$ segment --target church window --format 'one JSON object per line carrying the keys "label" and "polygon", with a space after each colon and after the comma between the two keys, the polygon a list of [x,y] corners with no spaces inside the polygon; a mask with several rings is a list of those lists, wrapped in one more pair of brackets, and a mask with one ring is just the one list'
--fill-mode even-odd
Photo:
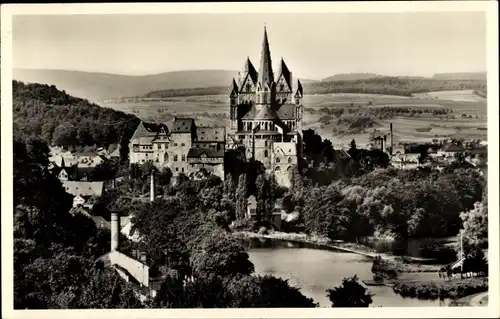
{"label": "church window", "polygon": [[264,152],[264,157],[268,158],[266,157],[268,157],[268,152],[266,149]]}
{"label": "church window", "polygon": [[292,163],[292,159],[290,156],[288,159],[288,163]]}
{"label": "church window", "polygon": [[295,100],[297,105],[300,104],[300,100],[298,98]]}
{"label": "church window", "polygon": [[182,155],[182,161],[185,161],[186,160],[186,156],[184,155]]}
{"label": "church window", "polygon": [[231,99],[231,102],[233,105],[236,104],[236,99]]}
{"label": "church window", "polygon": [[251,90],[251,86],[250,83],[247,83],[246,86],[246,91],[250,91]]}
{"label": "church window", "polygon": [[280,167],[278,165],[275,169],[275,171],[279,171],[280,169]]}
{"label": "church window", "polygon": [[280,85],[280,91],[284,91],[284,85],[282,82]]}
{"label": "church window", "polygon": [[276,163],[280,163],[280,158],[278,157],[276,157]]}
{"label": "church window", "polygon": [[177,162],[178,160],[178,155],[176,155],[178,154],[174,155],[174,161]]}

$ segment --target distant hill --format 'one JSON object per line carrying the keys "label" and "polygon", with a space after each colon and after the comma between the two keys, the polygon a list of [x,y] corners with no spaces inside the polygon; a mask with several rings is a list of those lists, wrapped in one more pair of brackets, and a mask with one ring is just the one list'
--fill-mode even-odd
{"label": "distant hill", "polygon": [[[63,70],[31,69],[13,69],[13,79],[27,83],[39,83],[43,84],[54,85],[72,95],[88,99],[97,102],[108,100],[134,96],[143,96],[153,91],[168,90],[176,90],[181,91],[183,89],[219,87],[229,88],[233,78],[237,75],[238,71],[222,70],[202,70],[169,72],[152,75],[136,76],[111,74]],[[300,79],[304,83],[308,83],[314,80]]]}
{"label": "distant hill", "polygon": [[98,146],[107,147],[112,144],[124,143],[124,152],[128,141],[137,127],[140,121],[136,116],[100,106],[83,99],[72,96],[54,86],[45,85],[35,83],[27,84],[13,80],[13,136],[25,139],[32,137],[40,137],[50,145],[78,148],[92,146]]}
{"label": "distant hill", "polygon": [[332,76],[327,77],[321,80],[322,82],[341,81],[365,80],[368,79],[385,77],[385,76],[372,73],[350,73],[346,74],[336,74]]}
{"label": "distant hill", "polygon": [[487,79],[487,73],[485,72],[465,72],[461,73],[440,73],[434,74],[433,79],[444,80],[482,80],[486,81]]}
{"label": "distant hill", "polygon": [[176,89],[206,87],[221,86],[229,87],[233,78],[237,75],[237,71],[217,70],[182,71],[140,76],[135,76],[60,70],[43,70],[13,69],[13,79],[28,83],[38,83],[54,85],[70,94],[95,101],[99,101],[124,97],[144,95],[151,91],[167,89]]}

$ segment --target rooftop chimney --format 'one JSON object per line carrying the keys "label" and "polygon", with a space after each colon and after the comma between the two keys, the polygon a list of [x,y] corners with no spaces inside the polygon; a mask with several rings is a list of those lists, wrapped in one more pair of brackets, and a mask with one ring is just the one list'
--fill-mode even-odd
{"label": "rooftop chimney", "polygon": [[111,215],[111,251],[118,251],[119,249],[119,244],[120,224],[120,218],[116,212],[112,212]]}

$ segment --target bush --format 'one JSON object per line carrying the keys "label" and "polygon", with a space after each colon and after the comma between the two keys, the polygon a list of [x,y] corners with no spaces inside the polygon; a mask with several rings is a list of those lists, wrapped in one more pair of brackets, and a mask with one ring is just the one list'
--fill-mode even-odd
{"label": "bush", "polygon": [[432,282],[418,282],[398,283],[393,286],[394,292],[404,297],[407,297],[423,299],[430,299],[459,298],[481,292],[488,291],[488,283],[486,280],[475,278],[469,280]]}

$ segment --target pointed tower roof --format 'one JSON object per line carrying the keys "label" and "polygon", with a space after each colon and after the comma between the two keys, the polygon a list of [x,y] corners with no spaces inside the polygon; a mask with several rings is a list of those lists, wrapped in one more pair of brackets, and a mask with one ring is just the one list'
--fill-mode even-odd
{"label": "pointed tower roof", "polygon": [[274,77],[272,68],[272,64],[269,46],[266,27],[264,27],[264,37],[262,46],[260,66],[258,77],[258,82],[262,83],[263,85],[267,83],[270,88],[270,83],[274,81]]}
{"label": "pointed tower roof", "polygon": [[234,97],[238,95],[238,86],[234,78],[233,79],[230,89],[230,97]]}
{"label": "pointed tower roof", "polygon": [[300,80],[297,80],[297,88],[296,92],[295,97],[303,97],[303,88],[301,84]]}
{"label": "pointed tower roof", "polygon": [[[247,57],[244,67],[242,71],[242,80],[243,82],[246,78],[248,74],[255,85],[257,82],[258,74],[255,68],[251,62],[249,57]],[[242,84],[244,83],[239,83]]]}
{"label": "pointed tower roof", "polygon": [[284,78],[289,87],[292,88],[292,82],[291,73],[288,68],[283,59],[284,58],[281,58],[279,70],[277,75],[279,75],[276,79],[277,82],[282,75],[283,75]]}

